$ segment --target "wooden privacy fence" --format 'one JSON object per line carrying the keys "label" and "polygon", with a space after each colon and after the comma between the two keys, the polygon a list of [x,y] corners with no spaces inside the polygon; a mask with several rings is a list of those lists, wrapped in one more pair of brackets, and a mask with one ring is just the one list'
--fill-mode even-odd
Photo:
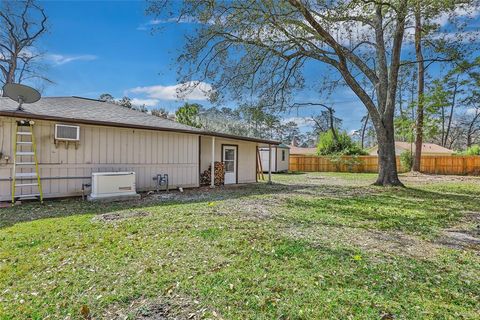
{"label": "wooden privacy fence", "polygon": [[[289,160],[289,171],[319,172],[345,172],[368,173],[374,173],[378,172],[378,156],[346,156],[335,158],[325,156],[303,155],[299,155],[291,154]],[[480,156],[453,156],[422,156],[420,171],[424,173],[436,174],[471,175],[480,175]],[[400,172],[405,171],[402,167],[398,155],[397,157],[397,166]]]}

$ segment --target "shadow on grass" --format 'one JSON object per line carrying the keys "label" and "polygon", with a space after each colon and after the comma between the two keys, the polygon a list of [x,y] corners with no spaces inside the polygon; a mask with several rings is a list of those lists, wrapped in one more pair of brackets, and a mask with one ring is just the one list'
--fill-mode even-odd
{"label": "shadow on grass", "polygon": [[447,226],[464,215],[467,210],[479,210],[479,199],[469,195],[444,193],[410,188],[403,189],[399,188],[373,194],[366,194],[362,196],[338,198],[294,198],[287,200],[287,204],[291,210],[291,218],[305,223],[318,223],[327,225],[385,229],[391,229],[428,234]]}
{"label": "shadow on grass", "polygon": [[202,187],[193,189],[189,189],[182,193],[178,191],[170,191],[170,193],[161,192],[158,194],[144,195],[141,200],[117,202],[93,202],[85,201],[77,197],[73,198],[53,199],[46,199],[43,205],[35,201],[25,202],[18,206],[0,209],[0,228],[5,228],[21,222],[31,221],[49,218],[64,217],[75,215],[92,214],[96,215],[123,210],[140,209],[146,209],[159,206],[170,206],[185,203],[197,203],[235,199],[251,196],[272,195],[285,192],[296,192],[300,193],[302,189],[311,188],[311,185],[288,185],[277,183],[271,185],[264,183],[258,183],[257,184],[230,186],[223,186],[212,189],[208,187]]}
{"label": "shadow on grass", "polygon": [[200,203],[213,201],[230,200],[253,196],[273,196],[277,194],[287,194],[292,196],[285,198],[292,214],[291,219],[319,223],[344,225],[357,224],[373,225],[379,228],[391,228],[403,230],[428,232],[433,226],[443,226],[461,216],[464,210],[478,211],[480,200],[470,194],[445,192],[408,188],[391,188],[309,184],[305,183],[293,184],[275,183],[271,185],[264,183],[255,184],[219,187],[213,190],[207,187],[186,190],[184,193],[173,191],[167,195],[163,192],[159,194],[149,195],[137,201],[107,203],[82,201],[78,198],[47,200],[42,206],[36,202],[25,203],[16,207],[0,209],[0,229],[22,222],[49,218],[88,214],[101,214],[123,210],[142,209],[186,203]]}
{"label": "shadow on grass", "polygon": [[296,175],[306,175],[307,173],[308,172],[296,171],[288,171],[288,173],[283,173],[281,174]]}

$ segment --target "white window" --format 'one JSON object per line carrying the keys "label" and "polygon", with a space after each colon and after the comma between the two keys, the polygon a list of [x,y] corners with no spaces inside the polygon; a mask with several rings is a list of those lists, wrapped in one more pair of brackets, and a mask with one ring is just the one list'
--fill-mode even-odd
{"label": "white window", "polygon": [[70,141],[79,141],[80,139],[80,128],[81,127],[72,125],[56,124],[55,127],[55,140]]}

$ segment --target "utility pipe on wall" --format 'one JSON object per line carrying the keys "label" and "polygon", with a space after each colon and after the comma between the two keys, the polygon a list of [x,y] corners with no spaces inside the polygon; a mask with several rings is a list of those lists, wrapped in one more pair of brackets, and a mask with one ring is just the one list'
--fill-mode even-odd
{"label": "utility pipe on wall", "polygon": [[269,143],[269,159],[268,164],[269,162],[268,171],[268,184],[271,184],[272,183],[271,178],[272,169],[271,166],[272,160],[271,162],[272,158],[272,147]]}
{"label": "utility pipe on wall", "polygon": [[212,148],[211,157],[211,186],[209,187],[214,188],[215,186],[215,148],[215,137],[212,137],[212,145],[211,150]]}

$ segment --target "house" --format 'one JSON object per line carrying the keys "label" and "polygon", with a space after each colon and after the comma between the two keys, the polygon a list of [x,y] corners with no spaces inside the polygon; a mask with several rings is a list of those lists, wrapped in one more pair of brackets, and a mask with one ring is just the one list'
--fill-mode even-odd
{"label": "house", "polygon": [[290,147],[284,144],[280,144],[275,146],[271,148],[271,153],[268,147],[259,148],[261,163],[263,172],[268,172],[270,163],[269,158],[271,159],[271,168],[270,166],[272,172],[288,172],[289,163]]}
{"label": "house", "polygon": [[[433,143],[423,143],[422,148],[422,155],[453,155],[454,151]],[[395,144],[395,149],[396,155],[400,155],[402,153],[406,151],[411,152],[409,151],[415,152],[415,144],[413,143],[404,142],[396,141]],[[378,155],[378,146],[374,146],[368,150],[369,155]]]}
{"label": "house", "polygon": [[318,151],[317,148],[314,147],[310,148],[299,147],[292,145],[290,145],[290,154],[293,155],[316,155]]}
{"label": "house", "polygon": [[[18,111],[16,102],[0,96],[0,201],[10,200],[11,194],[13,166],[13,138],[16,121],[28,119],[34,121],[33,129],[37,147],[38,162],[44,197],[55,197],[76,196],[82,194],[82,187],[90,182],[93,172],[110,172],[131,171],[136,173],[136,188],[140,191],[154,190],[157,183],[152,179],[159,174],[168,174],[170,187],[198,187],[200,183],[200,173],[207,169],[215,161],[223,161],[225,165],[225,184],[251,183],[257,180],[257,148],[278,145],[276,141],[231,135],[206,131],[106,102],[78,97],[51,97],[43,98],[32,104],[23,104],[23,111]],[[58,137],[66,129],[71,136],[69,141]]]}

